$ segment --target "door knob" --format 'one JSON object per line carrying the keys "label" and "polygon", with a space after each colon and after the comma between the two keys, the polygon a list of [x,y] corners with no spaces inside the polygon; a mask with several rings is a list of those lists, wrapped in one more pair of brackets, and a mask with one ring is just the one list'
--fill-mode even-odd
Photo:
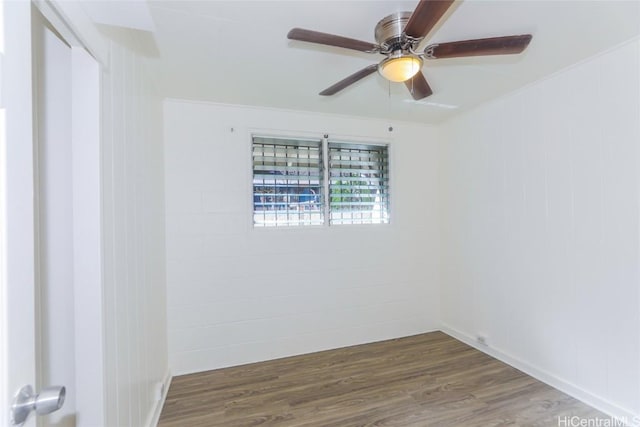
{"label": "door knob", "polygon": [[13,426],[20,426],[24,424],[29,414],[33,411],[38,415],[45,415],[54,412],[62,407],[65,399],[66,391],[65,386],[55,386],[43,388],[38,395],[34,393],[33,389],[29,384],[20,389],[14,400],[11,409],[11,421]]}

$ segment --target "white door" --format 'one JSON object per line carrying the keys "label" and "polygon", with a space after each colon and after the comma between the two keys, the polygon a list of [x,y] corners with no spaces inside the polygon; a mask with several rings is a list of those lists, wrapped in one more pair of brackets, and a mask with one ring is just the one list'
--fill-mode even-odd
{"label": "white door", "polygon": [[[66,400],[61,410],[36,418],[32,413],[23,425],[69,427],[101,424],[103,417],[101,406],[102,394],[100,303],[99,134],[99,67],[83,49],[72,48],[29,1],[0,1],[3,11],[0,17],[4,37],[0,42],[0,248],[0,426],[9,425],[16,412],[12,407],[15,395],[25,385],[33,386],[35,401],[24,395],[24,410],[36,403],[36,411],[45,414]],[[59,389],[46,390],[50,386],[66,386],[65,394]],[[80,389],[85,398],[79,404]],[[72,126],[72,114],[77,123]]]}
{"label": "white door", "polygon": [[[0,416],[0,425],[9,425],[11,401],[18,390],[25,385],[36,385],[36,319],[35,228],[34,142],[32,112],[31,39],[31,7],[30,2],[3,2],[3,47],[1,100],[4,118],[2,137],[0,186],[2,239],[0,243],[2,255],[0,266],[3,272],[0,276],[2,321],[0,323],[2,342],[0,353],[2,374]],[[36,426],[32,417],[25,425]]]}

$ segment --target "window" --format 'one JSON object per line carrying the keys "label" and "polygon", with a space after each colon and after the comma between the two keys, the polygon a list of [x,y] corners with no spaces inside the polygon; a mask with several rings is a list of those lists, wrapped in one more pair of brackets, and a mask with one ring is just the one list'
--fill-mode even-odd
{"label": "window", "polygon": [[329,142],[329,186],[330,202],[329,207],[331,224],[376,224],[389,222],[388,154],[388,146],[361,145]]}
{"label": "window", "polygon": [[255,227],[303,226],[325,224],[325,218],[329,218],[329,224],[380,224],[389,222],[389,174],[388,147],[384,145],[363,144],[313,139],[282,138],[254,136],[252,146],[253,168],[253,215]]}
{"label": "window", "polygon": [[320,225],[324,222],[324,211],[322,206],[323,178],[322,140],[301,140],[253,137],[253,189],[254,225],[258,227],[277,226]]}

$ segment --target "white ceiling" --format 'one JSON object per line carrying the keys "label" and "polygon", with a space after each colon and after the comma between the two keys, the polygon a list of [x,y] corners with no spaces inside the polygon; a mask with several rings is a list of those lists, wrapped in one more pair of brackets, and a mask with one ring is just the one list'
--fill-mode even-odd
{"label": "white ceiling", "polygon": [[140,1],[132,1],[130,13],[123,13],[122,7],[128,3],[120,1],[113,16],[89,3],[90,15],[98,22],[154,31],[138,36],[155,66],[159,88],[164,96],[225,103],[242,104],[430,123],[435,123],[527,84],[639,35],[640,31],[640,1],[584,1],[468,0],[455,5],[427,38],[429,43],[528,33],[533,34],[533,41],[522,55],[437,60],[426,62],[424,72],[435,94],[419,103],[413,102],[403,83],[389,83],[376,73],[331,97],[320,97],[318,92],[369,64],[380,61],[381,56],[287,40],[286,34],[293,26],[331,33],[373,42],[373,30],[380,18],[397,11],[413,10],[418,1],[272,1],[151,1],[144,13],[140,11]]}

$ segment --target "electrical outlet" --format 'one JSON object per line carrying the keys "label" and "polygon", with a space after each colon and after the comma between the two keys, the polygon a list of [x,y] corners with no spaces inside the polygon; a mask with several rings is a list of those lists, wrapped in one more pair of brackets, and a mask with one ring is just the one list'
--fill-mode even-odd
{"label": "electrical outlet", "polygon": [[164,397],[164,392],[165,384],[162,382],[158,382],[155,388],[155,400],[158,401],[162,400],[163,395]]}

